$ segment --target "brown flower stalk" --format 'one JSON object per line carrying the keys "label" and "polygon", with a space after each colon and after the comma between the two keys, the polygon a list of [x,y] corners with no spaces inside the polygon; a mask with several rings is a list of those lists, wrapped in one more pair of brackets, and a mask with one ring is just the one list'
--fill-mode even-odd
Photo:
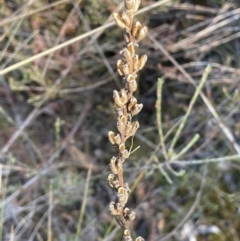
{"label": "brown flower stalk", "polygon": [[[147,34],[147,27],[142,27],[140,22],[134,23],[133,18],[134,14],[138,9],[140,4],[140,0],[124,0],[125,8],[121,15],[117,13],[113,14],[116,24],[123,29],[123,34],[126,46],[120,53],[122,55],[122,59],[118,60],[117,67],[119,74],[123,77],[124,87],[120,91],[114,90],[113,92],[114,106],[117,116],[117,128],[119,133],[109,132],[109,139],[112,144],[118,147],[119,152],[117,157],[113,156],[110,162],[110,167],[113,173],[108,176],[109,185],[118,193],[118,202],[111,202],[109,209],[116,219],[119,224],[124,230],[124,240],[131,241],[133,240],[129,231],[129,222],[135,218],[135,213],[130,211],[125,205],[127,204],[129,190],[128,183],[124,183],[123,170],[123,162],[129,157],[130,153],[125,144],[127,139],[134,136],[139,126],[139,121],[132,121],[132,117],[140,112],[143,106],[142,104],[138,104],[136,98],[132,95],[137,89],[137,72],[143,68],[147,60],[146,54],[140,57],[135,53],[135,48],[138,47],[138,42],[142,40]],[[135,241],[140,241],[144,238],[138,237]]]}

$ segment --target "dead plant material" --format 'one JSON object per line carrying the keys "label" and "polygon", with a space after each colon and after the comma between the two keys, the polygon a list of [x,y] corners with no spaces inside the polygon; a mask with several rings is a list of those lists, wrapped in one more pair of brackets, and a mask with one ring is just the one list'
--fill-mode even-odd
{"label": "dead plant material", "polygon": [[[126,140],[129,138],[134,136],[139,126],[139,121],[132,121],[132,117],[140,112],[143,106],[142,104],[138,104],[136,99],[133,94],[137,89],[137,82],[136,80],[138,71],[143,68],[147,60],[147,56],[145,55],[139,57],[135,52],[135,48],[138,47],[138,42],[142,40],[146,35],[148,30],[146,26],[144,28],[139,21],[134,23],[133,18],[134,14],[138,9],[140,4],[140,0],[125,0],[124,3],[125,8],[121,14],[117,13],[113,14],[116,24],[123,29],[123,34],[126,45],[120,52],[123,58],[117,61],[117,69],[119,73],[123,78],[124,86],[120,91],[114,90],[113,92],[114,106],[117,116],[117,128],[119,133],[109,132],[109,140],[113,145],[118,147],[119,151],[118,155],[113,157],[110,162],[110,167],[113,173],[108,176],[109,185],[118,193],[118,202],[111,202],[109,209],[111,213],[116,219],[119,224],[124,230],[124,240],[130,241],[133,240],[129,230],[129,222],[135,218],[135,213],[130,211],[126,206],[128,199],[128,194],[130,190],[127,183],[124,182],[123,171],[123,164],[130,155],[132,150],[126,148]],[[138,241],[143,240],[143,238],[139,237],[135,240]]]}

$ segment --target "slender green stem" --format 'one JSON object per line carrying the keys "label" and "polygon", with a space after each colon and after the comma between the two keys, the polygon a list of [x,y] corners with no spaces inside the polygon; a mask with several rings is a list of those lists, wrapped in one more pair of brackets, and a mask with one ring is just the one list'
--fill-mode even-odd
{"label": "slender green stem", "polygon": [[209,64],[205,69],[205,70],[201,79],[199,86],[197,87],[195,92],[194,95],[191,100],[188,108],[186,113],[183,118],[179,126],[175,135],[174,136],[173,140],[169,149],[168,154],[170,157],[170,159],[173,155],[173,150],[177,141],[178,141],[180,135],[183,130],[183,129],[190,114],[196,101],[199,94],[204,85],[211,70],[211,68]]}
{"label": "slender green stem", "polygon": [[157,88],[157,97],[156,106],[157,120],[157,124],[160,141],[160,144],[162,148],[163,155],[166,161],[167,159],[168,161],[168,153],[167,153],[165,144],[164,140],[164,136],[162,126],[162,92],[162,87],[164,82],[165,81],[161,78],[158,79]]}
{"label": "slender green stem", "polygon": [[77,231],[75,235],[75,239],[73,240],[77,241],[79,238],[81,232],[81,228],[82,224],[85,211],[86,204],[87,198],[87,194],[89,187],[89,183],[91,175],[92,169],[92,165],[91,165],[88,171],[87,177],[85,185],[83,199],[80,212],[79,217],[78,223],[77,226]]}

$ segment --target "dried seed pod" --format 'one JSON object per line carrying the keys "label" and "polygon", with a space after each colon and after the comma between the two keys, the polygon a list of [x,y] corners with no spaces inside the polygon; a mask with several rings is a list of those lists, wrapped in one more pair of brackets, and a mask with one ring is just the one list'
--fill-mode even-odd
{"label": "dried seed pod", "polygon": [[120,187],[118,190],[118,194],[119,202],[122,206],[123,208],[127,202],[128,198],[128,194],[126,189],[124,187]]}
{"label": "dried seed pod", "polygon": [[147,60],[147,55],[142,55],[139,60],[138,69],[139,70],[141,70],[144,66]]}
{"label": "dried seed pod", "polygon": [[128,75],[127,80],[127,87],[130,93],[132,93],[137,90],[137,83],[135,79],[134,75]]}
{"label": "dried seed pod", "polygon": [[124,57],[126,61],[127,63],[128,61],[128,63],[132,61],[132,57],[131,52],[127,49],[129,48],[124,48],[121,52],[120,50],[120,55],[121,53]]}
{"label": "dried seed pod", "polygon": [[121,151],[120,154],[120,158],[124,160],[128,158],[129,157],[129,153],[128,150],[124,149],[126,150]]}
{"label": "dried seed pod", "polygon": [[128,27],[127,26],[123,19],[121,17],[118,13],[113,13],[113,16],[115,20],[116,25],[119,26],[119,27],[124,29]]}
{"label": "dried seed pod", "polygon": [[134,220],[136,216],[135,212],[131,212],[129,216],[128,217],[129,220],[132,221]]}
{"label": "dried seed pod", "polygon": [[114,174],[109,174],[108,177],[109,184],[111,188],[113,188],[117,190],[120,186],[119,184],[119,180],[117,178]]}
{"label": "dried seed pod", "polygon": [[132,123],[132,128],[129,134],[129,137],[135,135],[136,132],[139,127],[140,126],[138,121],[136,121]]}
{"label": "dried seed pod", "polygon": [[137,11],[140,5],[140,0],[135,0],[134,8],[131,10],[135,13]]}
{"label": "dried seed pod", "polygon": [[146,26],[142,28],[141,28],[137,34],[136,36],[136,40],[139,42],[140,41],[146,36],[148,29]]}
{"label": "dried seed pod", "polygon": [[136,104],[131,111],[131,115],[133,116],[138,114],[142,109],[143,108],[143,104]]}
{"label": "dried seed pod", "polygon": [[123,76],[124,72],[123,74],[123,66],[124,64],[122,60],[118,60],[117,63],[117,69],[120,75]]}
{"label": "dried seed pod", "polygon": [[120,107],[124,105],[119,95],[118,91],[114,90],[113,93],[113,98],[116,106]]}
{"label": "dried seed pod", "polygon": [[118,145],[122,144],[121,143],[121,138],[120,134],[117,134],[114,138],[115,143]]}
{"label": "dried seed pod", "polygon": [[119,170],[119,168],[117,164],[118,164],[118,162],[117,158],[113,156],[110,162],[110,168],[113,173],[114,174],[118,174]]}
{"label": "dried seed pod", "polygon": [[127,90],[125,89],[121,89],[120,91],[121,99],[124,104],[126,104],[128,100],[127,94]]}
{"label": "dried seed pod", "polygon": [[135,241],[144,241],[144,239],[143,238],[139,236],[140,237],[137,237]]}
{"label": "dried seed pod", "polygon": [[124,3],[126,9],[128,10],[132,10],[135,6],[135,0],[125,0]]}
{"label": "dried seed pod", "polygon": [[134,55],[133,60],[133,71],[136,72],[139,70],[139,56],[138,55]]}
{"label": "dried seed pod", "polygon": [[125,42],[128,43],[130,42],[129,32],[128,31],[124,29],[123,32],[123,37]]}
{"label": "dried seed pod", "polygon": [[136,39],[136,37],[138,34],[141,28],[141,24],[138,20],[134,25],[132,30],[132,34]]}
{"label": "dried seed pod", "polygon": [[131,133],[132,125],[132,124],[129,120],[126,125],[125,131],[125,135],[126,137],[129,136],[130,131]]}
{"label": "dried seed pod", "polygon": [[122,116],[124,112],[123,111],[123,107],[119,107],[121,108],[116,108],[116,112],[119,117],[121,117]]}
{"label": "dried seed pod", "polygon": [[125,132],[125,128],[126,124],[127,121],[125,116],[124,115],[122,116],[118,119],[117,124],[118,131],[122,134]]}
{"label": "dried seed pod", "polygon": [[121,152],[125,150],[125,146],[123,142],[122,144],[119,145],[119,151]]}
{"label": "dried seed pod", "polygon": [[129,75],[130,71],[128,62],[127,64],[123,65],[123,75],[125,76]]}
{"label": "dried seed pod", "polygon": [[109,209],[112,215],[114,216],[121,215],[121,208],[117,207],[120,205],[116,205],[116,203],[115,202],[111,202],[109,206]]}
{"label": "dried seed pod", "polygon": [[123,213],[124,217],[127,218],[129,216],[130,212],[129,208],[125,207],[127,208],[124,208]]}
{"label": "dried seed pod", "polygon": [[135,50],[134,43],[132,42],[128,44],[127,48],[131,55],[132,58],[135,54]]}
{"label": "dried seed pod", "polygon": [[123,11],[122,15],[122,19],[125,23],[128,28],[129,28],[130,24],[131,24],[131,20],[127,12],[125,11]]}
{"label": "dried seed pod", "polygon": [[132,241],[131,235],[129,231],[130,230],[125,229],[124,232],[124,236],[123,237],[125,241]]}
{"label": "dried seed pod", "polygon": [[132,111],[133,107],[136,105],[137,101],[137,99],[133,96],[132,96],[129,101],[128,105],[127,109],[128,107],[128,111]]}
{"label": "dried seed pod", "polygon": [[115,142],[115,137],[114,139],[115,135],[114,132],[110,131],[109,132],[108,134],[109,140],[113,145],[117,144]]}

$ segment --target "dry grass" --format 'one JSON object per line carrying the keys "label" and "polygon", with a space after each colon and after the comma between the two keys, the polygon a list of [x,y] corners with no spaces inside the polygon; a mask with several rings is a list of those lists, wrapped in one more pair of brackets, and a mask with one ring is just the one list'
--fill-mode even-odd
{"label": "dry grass", "polygon": [[[0,231],[3,241],[25,241],[118,240],[122,240],[122,231],[109,213],[108,206],[113,194],[106,181],[109,171],[107,167],[111,158],[116,152],[108,141],[108,130],[114,130],[116,121],[112,99],[112,89],[121,89],[121,79],[116,73],[116,63],[120,56],[119,51],[124,45],[119,29],[113,24],[112,13],[121,11],[123,6],[121,1],[100,0],[86,1],[69,0],[53,1],[8,0],[0,2],[0,133],[1,153],[0,158],[1,188]],[[165,0],[155,2],[142,0],[141,7],[135,18],[149,27],[149,32],[138,50],[139,55],[148,54],[148,62],[139,77],[138,88],[135,95],[144,106],[139,116],[141,126],[135,136],[132,148],[141,147],[124,166],[125,181],[132,190],[127,206],[137,214],[131,228],[133,238],[140,236],[149,241],[162,240],[240,240],[239,203],[239,161],[240,119],[239,70],[240,56],[239,27],[240,7],[237,1],[233,2],[206,0],[177,1]],[[207,77],[205,70],[209,64],[212,68]]]}

